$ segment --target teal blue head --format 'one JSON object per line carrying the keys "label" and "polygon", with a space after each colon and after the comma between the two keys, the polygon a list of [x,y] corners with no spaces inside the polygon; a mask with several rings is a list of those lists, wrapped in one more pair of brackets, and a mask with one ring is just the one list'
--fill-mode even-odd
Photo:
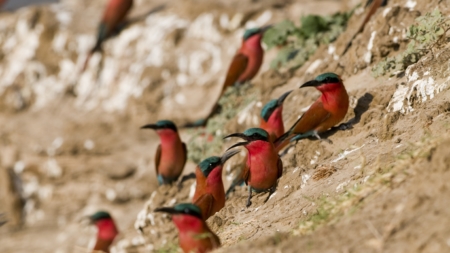
{"label": "teal blue head", "polygon": [[112,219],[109,213],[105,211],[99,211],[90,216],[89,217],[92,222],[94,222],[104,219]]}
{"label": "teal blue head", "polygon": [[153,124],[148,124],[141,127],[141,129],[152,129],[156,130],[161,129],[170,129],[176,132],[177,132],[177,128],[175,124],[172,121],[168,120],[161,120]]}
{"label": "teal blue head", "polygon": [[199,207],[197,205],[190,203],[182,203],[178,204],[173,207],[164,207],[155,209],[155,212],[163,212],[168,213],[173,215],[180,214],[188,215],[196,217],[200,219],[202,219],[201,211]]}
{"label": "teal blue head", "polygon": [[307,87],[317,87],[326,84],[330,84],[341,83],[342,81],[340,77],[336,74],[331,72],[327,72],[317,76],[314,80],[309,81],[300,86],[300,88]]}
{"label": "teal blue head", "polygon": [[267,122],[272,114],[275,110],[277,108],[281,106],[287,97],[292,91],[292,90],[285,93],[277,99],[270,100],[263,108],[261,112],[261,118],[262,118]]}
{"label": "teal blue head", "polygon": [[264,130],[260,128],[251,128],[246,130],[242,133],[235,133],[224,137],[224,138],[237,137],[241,138],[245,140],[245,142],[240,142],[233,145],[229,148],[227,149],[229,150],[235,147],[240,146],[244,146],[254,141],[260,141],[269,142],[269,134]]}
{"label": "teal blue head", "polygon": [[212,170],[217,167],[219,166],[223,166],[227,160],[236,154],[240,152],[236,150],[232,150],[234,151],[229,151],[224,153],[221,157],[213,156],[205,159],[201,162],[198,165],[200,169],[205,177],[208,177]]}
{"label": "teal blue head", "polygon": [[259,28],[252,28],[248,29],[244,32],[243,39],[245,41],[249,39],[251,37],[258,34],[263,34],[264,32],[272,27],[271,25],[269,25]]}

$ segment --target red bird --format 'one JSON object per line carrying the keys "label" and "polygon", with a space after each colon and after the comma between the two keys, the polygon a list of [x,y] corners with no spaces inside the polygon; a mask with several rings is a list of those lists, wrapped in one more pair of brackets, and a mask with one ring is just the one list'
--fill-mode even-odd
{"label": "red bird", "polygon": [[192,202],[199,207],[200,207],[203,219],[206,220],[215,213],[221,210],[225,204],[225,195],[222,177],[222,170],[223,166],[227,160],[239,152],[240,151],[234,150],[225,153],[222,157],[212,156],[200,162],[196,169],[196,190]]}
{"label": "red bird", "polygon": [[124,24],[125,17],[131,8],[133,4],[133,0],[110,0],[107,5],[104,13],[99,25],[97,33],[97,40],[95,46],[92,48],[87,57],[84,65],[82,71],[83,72],[86,68],[90,58],[96,51],[101,51],[103,42],[120,29],[119,27]]}
{"label": "red bird", "polygon": [[155,209],[155,212],[163,212],[172,214],[172,219],[179,232],[179,244],[184,253],[203,253],[208,252],[216,248],[220,247],[220,240],[218,236],[211,231],[202,217],[200,208],[193,204],[184,203],[175,205],[173,208],[165,207]]}
{"label": "red bird", "polygon": [[161,142],[157,149],[155,157],[155,168],[159,184],[169,184],[175,181],[177,181],[183,170],[187,159],[187,151],[186,144],[182,142],[178,133],[176,125],[172,121],[166,120],[162,120],[154,124],[150,124],[142,126],[141,129],[155,129],[160,138]]}
{"label": "red bird", "polygon": [[115,237],[119,234],[116,226],[110,214],[104,211],[99,211],[89,217],[92,223],[96,226],[98,231],[97,233],[97,237],[95,245],[93,249],[95,251],[101,251],[109,253],[109,248],[113,242]]}
{"label": "red bird", "polygon": [[246,206],[250,206],[251,204],[252,190],[256,192],[261,192],[269,190],[271,194],[275,189],[278,178],[281,178],[283,167],[282,162],[274,146],[269,139],[269,135],[265,130],[258,128],[251,128],[241,133],[235,133],[227,136],[224,138],[237,137],[242,138],[247,141],[237,143],[229,148],[230,149],[239,146],[244,146],[248,151],[248,157],[246,167],[243,169],[241,178],[243,178],[245,182],[249,187],[249,194]]}
{"label": "red bird", "polygon": [[260,127],[268,132],[270,137],[270,141],[273,142],[279,137],[284,134],[284,126],[282,117],[283,103],[286,98],[293,91],[288,91],[281,96],[277,99],[274,99],[268,102],[263,108],[261,112],[261,120]]}
{"label": "red bird", "polygon": [[261,45],[261,40],[264,32],[270,28],[270,25],[259,28],[253,28],[245,31],[241,47],[237,52],[233,58],[228,70],[225,81],[224,81],[221,92],[216,102],[210,112],[205,119],[199,120],[191,124],[185,125],[190,127],[205,126],[208,120],[217,112],[218,106],[218,102],[220,98],[226,90],[229,87],[236,84],[239,85],[251,80],[258,73],[263,61],[264,51]]}
{"label": "red bird", "polygon": [[325,73],[318,76],[313,80],[307,82],[299,87],[314,87],[322,93],[322,94],[300,118],[296,122],[288,131],[275,141],[275,146],[278,151],[287,145],[291,141],[299,140],[304,138],[313,136],[321,140],[319,134],[324,132],[343,120],[348,110],[349,102],[349,98],[344,85],[340,77],[334,73]]}

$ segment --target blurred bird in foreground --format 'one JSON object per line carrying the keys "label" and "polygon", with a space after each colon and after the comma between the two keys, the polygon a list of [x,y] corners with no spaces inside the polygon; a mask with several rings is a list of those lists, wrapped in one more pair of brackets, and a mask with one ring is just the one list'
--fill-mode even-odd
{"label": "blurred bird in foreground", "polygon": [[[322,93],[322,94],[310,107],[295,123],[288,131],[276,140],[274,144],[278,152],[287,145],[290,141],[294,141],[313,136],[320,140],[322,138],[318,135],[324,132],[343,120],[347,112],[349,104],[349,98],[344,85],[340,77],[334,73],[325,73],[318,76],[314,79],[303,84],[300,88],[309,87],[314,87]],[[332,142],[326,139],[325,140]]]}
{"label": "blurred bird in foreground", "polygon": [[182,203],[183,204],[178,204],[173,207],[164,207],[155,209],[155,212],[164,212],[172,215],[172,219],[179,232],[179,244],[184,253],[205,253],[221,246],[219,237],[211,231],[202,217],[200,208],[194,204]]}
{"label": "blurred bird in foreground", "polygon": [[155,156],[155,166],[157,177],[159,184],[168,184],[177,181],[183,170],[187,159],[187,151],[186,144],[181,141],[176,125],[172,121],[166,120],[162,120],[152,124],[148,124],[141,127],[141,129],[154,129],[159,136],[161,142],[158,146]]}
{"label": "blurred bird in foreground", "polygon": [[196,169],[196,190],[192,202],[201,209],[202,217],[205,221],[206,220],[215,213],[221,210],[225,204],[225,196],[224,187],[222,179],[222,169],[225,162],[239,152],[238,150],[232,150],[222,155],[222,157],[212,156],[200,162]]}
{"label": "blurred bird in foreground", "polygon": [[109,249],[115,238],[119,233],[115,224],[112,218],[108,212],[103,211],[99,211],[89,217],[92,223],[96,226],[98,231],[95,245],[93,249],[95,251],[102,251],[108,253],[110,252]]}
{"label": "blurred bird in foreground", "polygon": [[127,14],[131,8],[133,4],[133,0],[109,0],[98,28],[97,35],[97,39],[95,44],[93,48],[89,52],[84,64],[81,72],[84,72],[92,55],[96,52],[101,52],[103,42],[115,33],[119,31],[125,24],[124,20]]}
{"label": "blurred bird in foreground", "polygon": [[221,96],[223,95],[227,88],[233,85],[240,85],[252,79],[256,76],[263,62],[264,51],[261,45],[261,40],[265,31],[269,29],[272,26],[270,25],[259,28],[253,28],[245,31],[241,47],[234,56],[230,65],[219,96],[206,118],[197,121],[186,125],[188,127],[192,127],[205,126],[210,118],[216,114],[219,108],[218,102]]}
{"label": "blurred bird in foreground", "polygon": [[237,137],[242,138],[246,142],[240,142],[233,145],[229,149],[239,146],[244,146],[248,152],[248,157],[246,166],[242,171],[240,177],[244,179],[245,183],[249,186],[249,194],[246,205],[248,208],[251,204],[252,191],[261,192],[269,190],[270,194],[274,192],[278,178],[280,178],[282,174],[283,168],[282,162],[270,139],[269,134],[264,130],[260,128],[251,128],[241,133],[235,133],[227,136],[224,138]]}

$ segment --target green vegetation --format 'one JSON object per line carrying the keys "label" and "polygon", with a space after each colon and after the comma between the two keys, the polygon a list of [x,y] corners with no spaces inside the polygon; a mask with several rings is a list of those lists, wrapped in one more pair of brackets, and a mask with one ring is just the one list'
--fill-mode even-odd
{"label": "green vegetation", "polygon": [[410,41],[407,46],[406,50],[394,57],[389,57],[379,63],[371,70],[374,77],[382,76],[388,74],[391,76],[399,72],[405,71],[407,67],[417,62],[422,57],[428,53],[433,47],[437,46],[441,43],[445,43],[442,38],[445,38],[445,34],[450,28],[450,21],[436,8],[435,10],[417,18],[416,23],[409,28],[406,35]]}
{"label": "green vegetation", "polygon": [[169,243],[160,248],[155,250],[156,253],[178,253],[179,251],[179,247],[177,243],[174,242],[170,242],[172,243]]}
{"label": "green vegetation", "polygon": [[301,17],[301,26],[297,27],[292,21],[286,20],[275,25],[263,35],[263,42],[270,48],[279,46],[280,50],[276,58],[272,61],[271,66],[273,68],[285,67],[290,69],[294,69],[302,66],[317,49],[320,45],[332,42],[345,30],[347,22],[354,11],[346,13],[339,13],[329,16],[308,15]]}
{"label": "green vegetation", "polygon": [[192,136],[188,143],[188,158],[195,163],[199,163],[204,159],[211,156],[220,156],[222,151],[223,139],[226,133],[224,131],[226,124],[232,119],[250,103],[255,100],[260,96],[260,92],[259,88],[253,86],[249,83],[246,83],[240,86],[233,86],[228,88],[220,99],[219,104],[221,108],[219,113],[218,113],[209,120],[205,129],[197,129],[191,134]]}

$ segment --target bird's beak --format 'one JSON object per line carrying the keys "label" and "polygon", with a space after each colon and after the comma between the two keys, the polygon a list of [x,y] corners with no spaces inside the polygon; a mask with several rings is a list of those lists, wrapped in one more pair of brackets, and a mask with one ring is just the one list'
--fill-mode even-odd
{"label": "bird's beak", "polygon": [[178,214],[179,212],[173,208],[171,207],[160,207],[162,208],[157,208],[153,211],[156,212],[162,212],[170,214]]}
{"label": "bird's beak", "polygon": [[236,147],[240,146],[244,146],[250,143],[248,142],[241,142],[237,143],[228,148],[227,151]]}
{"label": "bird's beak", "polygon": [[272,28],[273,25],[271,24],[269,25],[267,25],[260,28],[260,33],[264,33],[265,32],[271,28]]}
{"label": "bird's beak", "polygon": [[232,157],[240,152],[239,150],[231,150],[233,151],[229,151],[223,154],[221,158],[221,163],[224,164],[225,164],[226,161]]}
{"label": "bird's beak", "polygon": [[249,137],[242,133],[235,133],[228,135],[223,138],[224,139],[226,139],[232,137],[236,137],[241,138],[248,141],[249,139]]}
{"label": "bird's beak", "polygon": [[309,81],[300,86],[299,88],[308,87],[316,87],[322,84],[318,81],[316,80],[312,80],[310,81]]}
{"label": "bird's beak", "polygon": [[278,106],[282,105],[284,101],[292,91],[293,90],[289,91],[285,93],[281,96],[278,98],[277,102]]}
{"label": "bird's beak", "polygon": [[149,124],[145,125],[139,128],[142,129],[158,129],[158,126],[155,124]]}

